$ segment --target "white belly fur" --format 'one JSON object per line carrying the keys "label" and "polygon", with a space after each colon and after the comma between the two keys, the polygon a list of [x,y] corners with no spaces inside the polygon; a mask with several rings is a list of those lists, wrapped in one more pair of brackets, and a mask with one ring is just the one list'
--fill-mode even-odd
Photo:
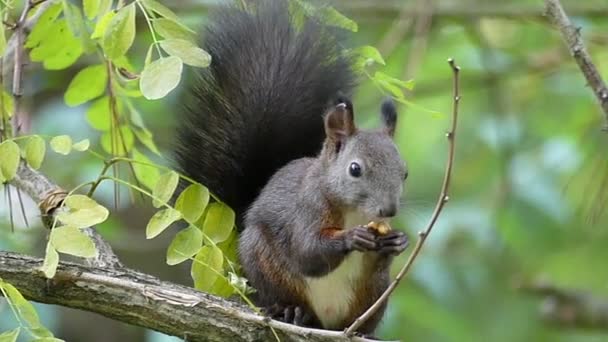
{"label": "white belly fur", "polygon": [[[314,312],[321,322],[324,328],[329,329],[334,329],[343,328],[338,326],[350,311],[349,309],[354,298],[355,286],[363,270],[363,258],[364,254],[360,252],[351,252],[335,270],[325,276],[318,278],[306,278],[307,286],[307,294],[309,302]],[[348,229],[353,228],[358,225],[363,225],[369,223],[364,217],[355,213],[356,214],[346,215],[344,227]]]}

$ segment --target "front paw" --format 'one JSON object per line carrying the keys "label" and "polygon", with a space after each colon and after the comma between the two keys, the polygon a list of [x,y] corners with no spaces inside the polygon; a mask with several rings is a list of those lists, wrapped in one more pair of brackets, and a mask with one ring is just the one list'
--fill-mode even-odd
{"label": "front paw", "polygon": [[358,226],[348,231],[346,240],[347,250],[350,251],[354,250],[357,251],[373,251],[377,250],[378,246],[377,239],[374,233],[364,226]]}
{"label": "front paw", "polygon": [[313,315],[312,315],[306,310],[300,306],[274,304],[272,306],[262,309],[263,313],[272,318],[286,323],[304,327],[311,326],[313,325],[314,321]]}
{"label": "front paw", "polygon": [[378,253],[385,255],[391,255],[395,256],[400,254],[407,248],[409,244],[409,240],[405,233],[399,231],[393,230],[385,235],[377,236],[375,240],[378,246]]}

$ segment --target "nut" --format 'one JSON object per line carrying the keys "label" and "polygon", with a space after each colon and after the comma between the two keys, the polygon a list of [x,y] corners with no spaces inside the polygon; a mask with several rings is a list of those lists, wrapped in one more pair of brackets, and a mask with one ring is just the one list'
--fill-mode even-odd
{"label": "nut", "polygon": [[391,229],[390,225],[387,223],[382,221],[378,222],[370,221],[366,226],[370,229],[375,231],[380,235],[386,235]]}

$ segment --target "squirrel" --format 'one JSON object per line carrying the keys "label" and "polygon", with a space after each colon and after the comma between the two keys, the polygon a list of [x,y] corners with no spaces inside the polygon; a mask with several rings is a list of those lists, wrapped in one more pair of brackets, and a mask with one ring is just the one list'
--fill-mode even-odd
{"label": "squirrel", "polygon": [[[357,83],[352,59],[342,52],[335,31],[309,17],[294,19],[285,0],[264,0],[247,3],[247,9],[228,6],[216,9],[206,26],[202,46],[213,58],[210,67],[197,72],[183,99],[184,107],[178,119],[175,159],[181,172],[202,183],[235,211],[240,232],[238,253],[244,274],[255,291],[252,300],[273,318],[297,325],[336,330],[345,328],[377,300],[389,284],[389,268],[393,258],[407,248],[408,240],[404,233],[394,229],[382,236],[365,225],[371,221],[387,221],[397,213],[404,182],[408,174],[406,165],[393,141],[397,120],[396,106],[388,99],[381,106],[382,129],[362,130],[355,126],[353,105],[347,96]],[[359,329],[360,333],[371,335],[381,320],[385,307],[378,312]]]}

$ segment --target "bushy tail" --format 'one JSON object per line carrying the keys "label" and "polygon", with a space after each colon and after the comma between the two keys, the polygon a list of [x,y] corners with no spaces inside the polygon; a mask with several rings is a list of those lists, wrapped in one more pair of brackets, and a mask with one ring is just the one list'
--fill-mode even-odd
{"label": "bushy tail", "polygon": [[320,150],[324,136],[322,115],[326,107],[340,93],[349,95],[355,80],[350,61],[343,55],[336,39],[327,28],[317,24],[309,18],[296,25],[290,15],[285,1],[257,1],[254,9],[251,1],[247,11],[231,7],[218,10],[210,16],[211,22],[207,25],[202,46],[212,57],[211,67],[200,71],[186,92],[185,107],[179,117],[175,153],[181,171],[205,185],[235,210],[240,218],[275,171],[293,159],[314,155]]}

